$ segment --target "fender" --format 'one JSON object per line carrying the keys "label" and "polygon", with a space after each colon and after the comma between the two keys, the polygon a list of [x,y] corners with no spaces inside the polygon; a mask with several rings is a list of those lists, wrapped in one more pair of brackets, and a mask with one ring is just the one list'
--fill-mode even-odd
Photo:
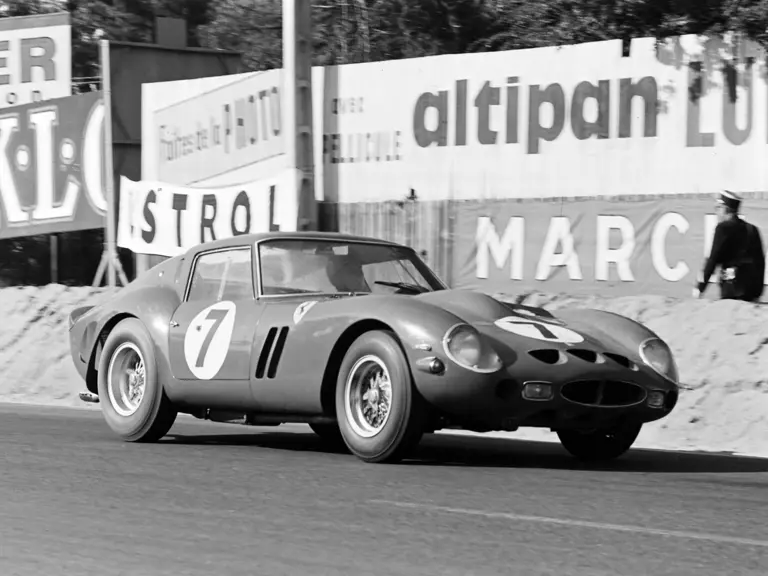
{"label": "fender", "polygon": [[81,350],[91,350],[87,359],[88,370],[86,379],[88,390],[97,393],[97,374],[102,347],[112,329],[124,318],[134,317],[141,321],[149,332],[154,342],[158,373],[170,398],[173,393],[173,383],[168,360],[168,345],[169,321],[181,300],[178,275],[180,259],[171,259],[160,264],[144,274],[118,293],[115,298],[107,303],[92,308],[73,320],[74,323],[86,322],[83,332]]}

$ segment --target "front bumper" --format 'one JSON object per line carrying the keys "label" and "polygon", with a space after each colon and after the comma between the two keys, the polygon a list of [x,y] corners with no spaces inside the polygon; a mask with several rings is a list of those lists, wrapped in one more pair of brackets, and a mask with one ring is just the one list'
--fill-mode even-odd
{"label": "front bumper", "polygon": [[[664,418],[675,408],[678,398],[678,387],[655,374],[649,368],[633,372],[623,369],[557,373],[557,370],[535,371],[503,369],[493,374],[477,374],[452,365],[442,375],[414,374],[417,388],[425,399],[441,416],[452,424],[481,431],[500,430],[514,430],[520,427],[543,427],[555,429],[605,427],[625,421],[645,423]],[[548,397],[530,398],[525,394],[538,384],[542,384],[552,392]]]}

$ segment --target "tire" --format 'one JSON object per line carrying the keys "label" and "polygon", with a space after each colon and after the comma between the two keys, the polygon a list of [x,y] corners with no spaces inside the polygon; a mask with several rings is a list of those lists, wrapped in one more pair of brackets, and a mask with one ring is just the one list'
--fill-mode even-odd
{"label": "tire", "polygon": [[[98,380],[98,392],[103,415],[109,427],[126,442],[155,442],[165,436],[175,422],[178,413],[166,395],[158,378],[154,344],[148,332],[142,323],[134,318],[129,318],[118,323],[108,336],[99,361]],[[127,392],[120,386],[129,377],[125,374],[137,360],[143,360],[144,386],[143,393],[139,399],[125,397],[121,392]],[[123,378],[117,378],[122,371]]]}
{"label": "tire", "polygon": [[[404,353],[391,332],[378,330],[365,333],[356,339],[348,350],[340,367],[336,389],[336,411],[340,433],[348,449],[361,460],[372,463],[394,463],[403,459],[420,440],[424,429],[425,413],[423,402],[414,387],[410,370]],[[371,378],[381,375],[384,388],[378,388],[376,404],[379,409],[387,400],[386,390],[389,389],[389,408],[377,423],[368,422],[362,408],[369,403],[363,400],[363,395],[370,386]]]}
{"label": "tire", "polygon": [[338,425],[334,424],[324,424],[310,423],[309,425],[313,432],[325,442],[334,446],[344,446],[344,442],[340,431]]}
{"label": "tire", "polygon": [[629,450],[637,438],[642,428],[642,424],[625,424],[617,427],[605,430],[596,430],[587,432],[572,430],[562,430],[557,433],[563,447],[573,456],[583,461],[606,461],[613,460],[621,456]]}

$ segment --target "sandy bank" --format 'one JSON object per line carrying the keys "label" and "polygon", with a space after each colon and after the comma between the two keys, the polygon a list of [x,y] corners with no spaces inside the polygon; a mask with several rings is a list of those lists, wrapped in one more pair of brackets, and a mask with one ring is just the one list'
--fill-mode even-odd
{"label": "sandy bank", "polygon": [[[653,296],[613,298],[580,298],[558,295],[536,294],[523,299],[526,304],[541,305],[554,310],[567,306],[587,306],[624,314],[647,325],[669,343],[676,355],[683,383],[692,390],[683,391],[676,411],[665,421],[646,426],[638,445],[674,449],[697,449],[734,452],[768,456],[768,306],[725,301],[699,300],[680,300]],[[52,284],[42,288],[0,288],[0,401],[81,406],[77,394],[83,387],[69,357],[67,333],[67,316],[74,307],[101,301],[110,295],[110,289],[72,288]],[[553,433],[535,430],[516,433],[517,437],[552,439]]]}

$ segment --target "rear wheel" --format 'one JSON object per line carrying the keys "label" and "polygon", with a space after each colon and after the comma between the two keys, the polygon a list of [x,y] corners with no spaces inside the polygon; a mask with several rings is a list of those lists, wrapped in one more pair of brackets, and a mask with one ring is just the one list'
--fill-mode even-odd
{"label": "rear wheel", "polygon": [[377,330],[362,334],[349,348],[340,368],[336,391],[336,411],[340,433],[350,451],[363,461],[377,463],[396,462],[405,457],[421,438],[424,428],[424,410],[422,400],[414,388],[410,371],[405,355],[391,332]]}
{"label": "rear wheel", "polygon": [[634,424],[624,424],[608,429],[587,431],[569,430],[558,431],[557,433],[563,447],[576,458],[586,461],[606,461],[615,459],[621,456],[629,450],[637,438],[643,425],[635,422]]}
{"label": "rear wheel", "polygon": [[157,374],[154,343],[144,325],[138,319],[130,318],[120,322],[109,334],[99,361],[98,390],[102,412],[109,427],[125,441],[134,442],[153,442],[159,440],[170,430],[177,416],[177,411],[165,394]]}

